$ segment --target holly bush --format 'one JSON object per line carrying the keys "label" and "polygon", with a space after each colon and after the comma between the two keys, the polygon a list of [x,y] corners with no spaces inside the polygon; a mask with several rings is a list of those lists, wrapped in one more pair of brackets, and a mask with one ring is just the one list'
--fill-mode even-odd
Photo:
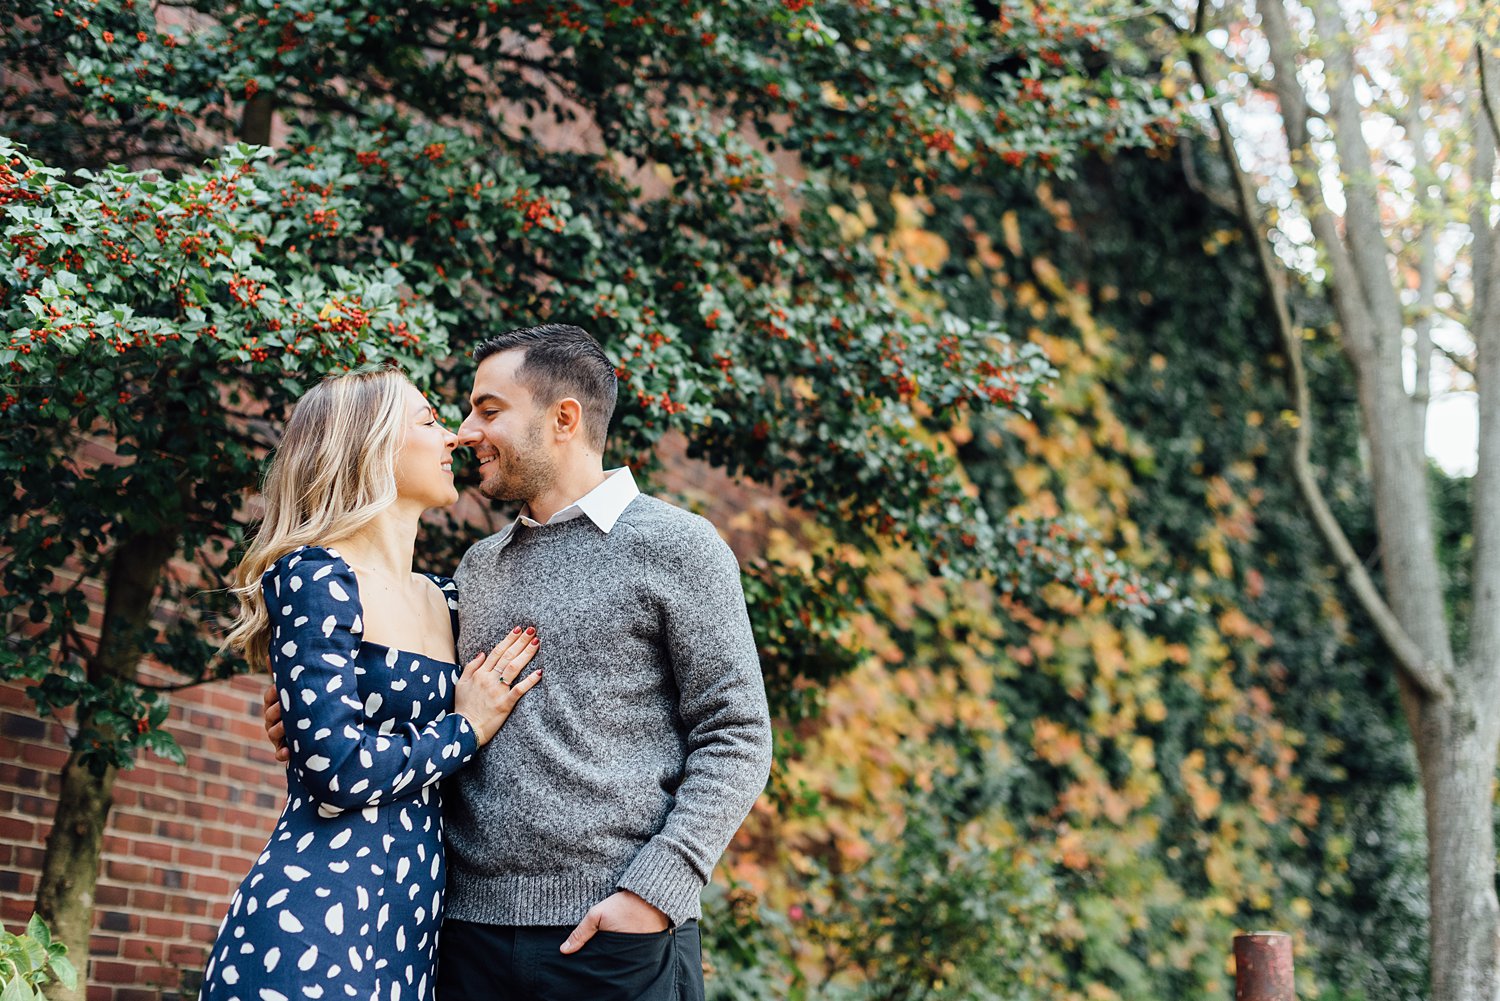
{"label": "holly bush", "polygon": [[[684,435],[690,454],[777,489],[828,531],[821,566],[833,566],[836,545],[871,555],[890,545],[913,549],[933,572],[989,580],[1023,598],[1053,583],[1139,610],[1163,598],[1070,520],[992,518],[941,432],[979,412],[1021,413],[1052,370],[1041,353],[1003,328],[923,299],[924,275],[890,253],[896,220],[869,191],[934,191],[981,175],[1066,173],[1080,153],[1155,144],[1174,113],[1127,53],[1135,8],[1088,2],[998,4],[983,17],[964,3],[683,2],[418,3],[400,14],[377,2],[44,3],[0,0],[0,16],[29,28],[0,37],[0,59],[17,68],[0,95],[13,135],[64,177],[8,146],[10,215],[4,237],[17,256],[0,291],[10,336],[5,460],[21,479],[4,513],[21,527],[5,581],[7,610],[32,617],[40,636],[6,653],[4,672],[37,678],[44,710],[81,700],[111,713],[92,735],[105,759],[121,764],[160,722],[152,693],[133,689],[132,652],[150,654],[191,680],[235,669],[206,646],[216,603],[202,598],[242,533],[257,460],[289,396],[323,370],[365,359],[394,358],[450,399],[462,396],[469,367],[463,349],[488,333],[541,319],[575,321],[595,332],[617,363],[624,391],[612,448],[647,474],[664,435]],[[764,561],[750,568],[747,588],[779,706],[795,704],[796,678],[825,678],[850,666],[824,638],[861,608],[866,567],[822,575]],[[84,613],[75,581],[97,574],[124,603],[96,653],[79,637]],[[117,442],[116,459],[82,462],[71,443],[90,436]],[[273,142],[275,157],[238,150],[200,166],[236,135]],[[440,564],[472,535],[434,532],[423,549]],[[144,554],[156,566],[184,557],[196,570],[129,576]],[[69,351],[88,344],[109,364],[81,365]]]}
{"label": "holly bush", "polygon": [[[7,529],[0,616],[28,622],[22,642],[0,646],[0,674],[36,681],[29,691],[44,713],[75,704],[81,713],[75,744],[96,766],[127,764],[139,745],[181,758],[171,737],[159,729],[168,712],[157,688],[136,680],[137,650],[194,678],[223,676],[240,665],[216,652],[216,615],[224,610],[224,555],[240,540],[246,492],[256,484],[273,423],[318,374],[378,360],[394,361],[420,380],[447,349],[444,327],[393,267],[284,266],[286,248],[326,239],[327,223],[287,208],[299,189],[338,180],[327,168],[269,166],[268,151],[240,146],[199,172],[172,177],[114,168],[69,179],[0,138],[0,237],[13,252],[0,294],[10,338],[0,346],[0,469],[11,487],[0,502]],[[106,622],[96,643],[85,583],[93,575],[106,578]],[[168,558],[199,555],[189,573],[163,572]],[[354,208],[347,197],[325,198],[329,212]],[[129,615],[130,603],[157,613]]]}

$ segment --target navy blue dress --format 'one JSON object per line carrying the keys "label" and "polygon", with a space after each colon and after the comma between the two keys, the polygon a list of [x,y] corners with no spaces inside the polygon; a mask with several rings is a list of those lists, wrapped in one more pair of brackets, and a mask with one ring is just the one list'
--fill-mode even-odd
{"label": "navy blue dress", "polygon": [[[471,760],[477,749],[477,735],[465,718],[452,712],[454,685],[462,670],[455,664],[364,641],[356,576],[346,562],[330,548],[304,547],[278,560],[261,580],[271,626],[271,661],[291,754],[287,803],[269,842],[235,895],[209,957],[201,1001],[432,1001],[438,932],[443,910],[445,871],[439,782]],[[451,579],[432,577],[446,595],[456,629],[456,591]]]}

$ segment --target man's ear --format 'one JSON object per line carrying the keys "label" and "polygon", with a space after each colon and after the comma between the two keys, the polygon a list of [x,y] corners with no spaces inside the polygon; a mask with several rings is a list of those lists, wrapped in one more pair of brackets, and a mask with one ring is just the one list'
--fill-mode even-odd
{"label": "man's ear", "polygon": [[583,424],[583,417],[581,404],[575,399],[571,398],[563,398],[556,406],[554,433],[559,441],[568,441],[582,432]]}

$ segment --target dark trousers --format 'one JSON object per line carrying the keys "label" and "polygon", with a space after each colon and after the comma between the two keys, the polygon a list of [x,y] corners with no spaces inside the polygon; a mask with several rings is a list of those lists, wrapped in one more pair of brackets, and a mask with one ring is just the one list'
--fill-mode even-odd
{"label": "dark trousers", "polygon": [[689,921],[676,928],[651,935],[598,931],[577,954],[564,955],[558,951],[572,928],[499,926],[447,919],[441,928],[435,1001],[704,1001],[704,990],[698,922]]}

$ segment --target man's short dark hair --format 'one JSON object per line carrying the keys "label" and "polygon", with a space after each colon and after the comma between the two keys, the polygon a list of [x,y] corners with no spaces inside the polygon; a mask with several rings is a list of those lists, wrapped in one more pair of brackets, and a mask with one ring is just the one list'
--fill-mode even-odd
{"label": "man's short dark hair", "polygon": [[603,452],[617,397],[618,381],[615,368],[594,338],[582,328],[572,325],[550,323],[507,331],[480,342],[474,350],[476,366],[493,355],[516,349],[524,350],[522,363],[517,370],[517,380],[527,388],[539,405],[545,407],[571,396],[581,404],[589,445]]}

